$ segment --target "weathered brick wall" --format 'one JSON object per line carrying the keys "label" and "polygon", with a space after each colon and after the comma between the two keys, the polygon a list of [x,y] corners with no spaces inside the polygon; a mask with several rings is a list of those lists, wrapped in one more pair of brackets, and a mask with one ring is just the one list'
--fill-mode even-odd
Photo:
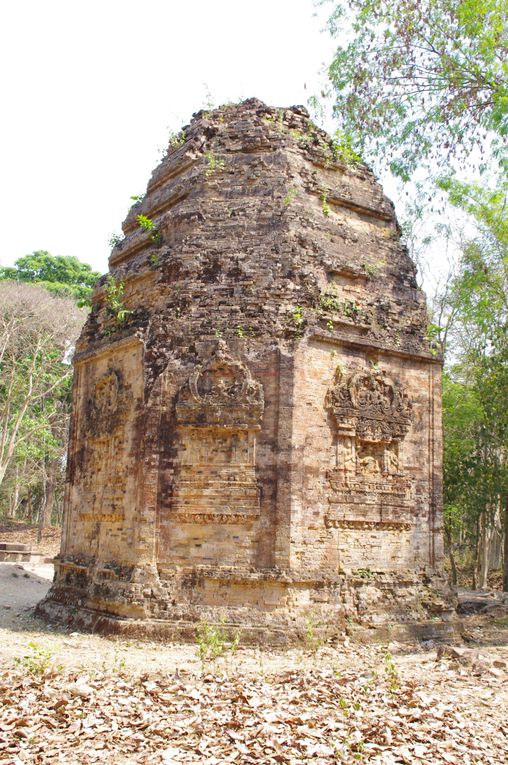
{"label": "weathered brick wall", "polygon": [[151,177],[144,200],[132,207],[124,224],[124,240],[111,252],[110,273],[95,290],[92,312],[78,344],[64,534],[56,582],[44,607],[47,613],[74,603],[89,613],[115,614],[174,624],[189,624],[201,618],[217,618],[225,608],[228,619],[260,629],[295,631],[308,610],[336,627],[346,614],[370,612],[378,619],[416,615],[423,570],[439,572],[441,557],[439,362],[431,355],[425,335],[426,309],[390,203],[366,166],[346,164],[330,138],[312,124],[303,107],[278,110],[254,100],[197,114]]}

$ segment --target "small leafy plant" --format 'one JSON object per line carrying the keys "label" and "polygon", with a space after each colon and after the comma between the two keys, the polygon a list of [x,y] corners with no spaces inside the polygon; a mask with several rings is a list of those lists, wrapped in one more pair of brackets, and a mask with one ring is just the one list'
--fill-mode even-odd
{"label": "small leafy plant", "polygon": [[145,231],[150,233],[150,240],[157,246],[161,246],[163,239],[162,235],[158,229],[155,225],[152,219],[140,213],[137,217],[139,227]]}
{"label": "small leafy plant", "polygon": [[145,194],[140,194],[142,195],[133,195],[129,198],[133,201],[134,205],[142,203],[145,197]]}
{"label": "small leafy plant", "polygon": [[176,132],[171,132],[169,138],[169,146],[174,149],[178,148],[183,145],[186,139],[185,131],[182,131]]}
{"label": "small leafy plant", "polygon": [[388,652],[384,656],[385,662],[385,673],[389,681],[390,689],[393,693],[397,690],[399,686],[399,676],[394,663],[392,655]]}
{"label": "small leafy plant", "polygon": [[297,328],[302,328],[305,322],[304,313],[304,307],[297,305],[291,312],[290,316],[292,321]]}
{"label": "small leafy plant", "polygon": [[361,156],[357,153],[353,147],[353,141],[351,136],[347,133],[338,129],[330,143],[330,149],[332,157],[335,161],[339,161],[351,165],[362,162]]}
{"label": "small leafy plant", "polygon": [[28,642],[28,652],[24,656],[15,658],[15,663],[27,671],[30,675],[39,675],[43,674],[51,667],[53,654],[50,650],[42,648],[39,644],[34,641]]}
{"label": "small leafy plant", "polygon": [[298,193],[298,189],[291,187],[284,198],[283,202],[286,207],[289,207],[296,197],[297,197]]}
{"label": "small leafy plant", "polygon": [[224,160],[217,158],[212,152],[208,152],[205,156],[206,161],[207,165],[205,172],[205,177],[209,178],[219,171],[223,170],[225,165]]}
{"label": "small leafy plant", "polygon": [[356,318],[360,311],[359,307],[355,301],[347,300],[344,305],[344,314],[350,318]]}
{"label": "small leafy plant", "polygon": [[152,231],[154,228],[154,223],[152,219],[142,214],[137,214],[137,220],[139,227],[146,231]]}
{"label": "small leafy plant", "polygon": [[105,289],[107,310],[109,315],[113,317],[117,325],[121,325],[132,311],[126,309],[123,300],[125,289],[125,283],[122,281],[117,281],[113,276],[109,275],[106,282]]}
{"label": "small leafy plant", "polygon": [[366,580],[370,579],[373,575],[371,570],[367,568],[359,568],[352,571],[353,575]]}
{"label": "small leafy plant", "polygon": [[322,636],[317,633],[317,629],[321,626],[319,622],[314,621],[313,616],[308,616],[305,621],[306,626],[305,639],[305,644],[307,649],[315,653],[321,648],[324,642]]}
{"label": "small leafy plant", "polygon": [[336,294],[327,290],[320,295],[320,307],[322,310],[331,311],[329,310],[339,311],[341,308],[340,302]]}
{"label": "small leafy plant", "polygon": [[374,278],[379,272],[381,267],[386,264],[384,260],[380,260],[373,264],[366,263],[362,263],[362,266],[361,266],[369,278]]}
{"label": "small leafy plant", "polygon": [[229,639],[223,618],[218,625],[212,625],[205,621],[200,622],[196,630],[196,640],[198,651],[198,655],[201,661],[203,672],[208,661],[214,666],[218,658],[229,655],[234,655],[238,648],[240,640],[240,632],[237,630],[234,634],[232,639]]}
{"label": "small leafy plant", "polygon": [[324,217],[330,217],[331,209],[328,203],[328,191],[323,188],[320,195],[321,203],[321,207]]}
{"label": "small leafy plant", "polygon": [[123,241],[123,237],[116,233],[114,233],[110,235],[108,242],[108,243],[111,248],[113,248],[117,246]]}

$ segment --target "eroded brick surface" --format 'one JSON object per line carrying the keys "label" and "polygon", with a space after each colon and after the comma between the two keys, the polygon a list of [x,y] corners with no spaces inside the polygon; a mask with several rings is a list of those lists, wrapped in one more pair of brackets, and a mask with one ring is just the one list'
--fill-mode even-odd
{"label": "eroded brick surface", "polygon": [[[442,570],[440,362],[428,351],[425,299],[415,283],[415,269],[402,244],[393,208],[368,168],[341,163],[328,136],[312,124],[303,106],[277,110],[253,100],[197,115],[151,177],[144,200],[133,206],[124,224],[125,239],[111,253],[109,287],[105,277],[95,292],[93,310],[78,343],[64,533],[55,584],[41,611],[67,619],[73,606],[98,627],[107,628],[109,615],[136,619],[141,631],[184,630],[200,619],[225,620],[262,633],[296,635],[309,618],[337,631],[348,617],[371,623],[414,620],[448,608]],[[115,305],[111,288],[122,284],[126,292]]]}

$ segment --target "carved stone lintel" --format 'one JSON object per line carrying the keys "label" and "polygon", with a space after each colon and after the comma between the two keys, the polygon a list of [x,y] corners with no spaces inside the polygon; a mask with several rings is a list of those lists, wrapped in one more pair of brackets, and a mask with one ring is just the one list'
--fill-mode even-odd
{"label": "carved stone lintel", "polygon": [[204,523],[227,524],[244,524],[257,519],[258,514],[251,513],[247,514],[243,513],[207,513],[203,512],[199,513],[180,513],[172,513],[170,517],[172,522],[204,524]]}
{"label": "carved stone lintel", "polygon": [[408,522],[396,521],[376,521],[354,520],[343,520],[326,517],[325,520],[325,525],[327,528],[348,529],[371,530],[398,530],[396,531],[412,529],[412,524]]}

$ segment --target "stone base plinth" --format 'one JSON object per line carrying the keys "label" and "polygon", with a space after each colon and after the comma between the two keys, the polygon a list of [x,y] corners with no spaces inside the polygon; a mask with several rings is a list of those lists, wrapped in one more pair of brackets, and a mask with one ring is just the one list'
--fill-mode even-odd
{"label": "stone base plinth", "polygon": [[112,572],[88,572],[85,566],[78,567],[68,562],[57,562],[57,578],[46,599],[39,604],[36,614],[70,627],[96,632],[165,640],[193,640],[199,623],[222,624],[233,633],[239,631],[243,643],[268,643],[278,645],[305,643],[309,633],[324,639],[340,639],[346,634],[357,636],[364,632],[374,635],[392,631],[411,637],[433,637],[450,632],[454,611],[450,590],[444,578],[422,571],[379,573],[367,571],[339,574],[335,577],[304,576],[285,571],[254,571],[240,573],[229,568],[186,570],[182,568],[154,572],[134,570],[129,581],[117,579]]}

